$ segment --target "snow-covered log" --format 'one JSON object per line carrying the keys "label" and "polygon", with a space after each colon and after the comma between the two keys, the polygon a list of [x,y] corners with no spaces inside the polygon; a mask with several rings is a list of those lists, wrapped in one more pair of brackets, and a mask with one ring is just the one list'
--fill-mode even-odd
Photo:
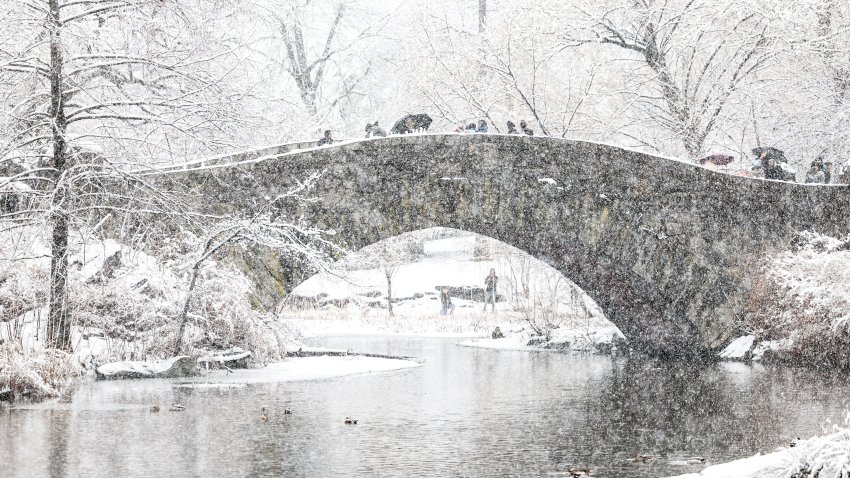
{"label": "snow-covered log", "polygon": [[228,368],[246,368],[248,359],[253,354],[249,351],[247,351],[239,347],[236,347],[201,357],[197,360],[199,365],[202,365],[208,367],[212,364],[217,364],[222,365]]}

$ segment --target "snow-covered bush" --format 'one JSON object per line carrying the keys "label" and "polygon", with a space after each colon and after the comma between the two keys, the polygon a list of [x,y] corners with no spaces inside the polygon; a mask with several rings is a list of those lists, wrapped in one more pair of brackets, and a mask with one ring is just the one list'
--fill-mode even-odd
{"label": "snow-covered bush", "polygon": [[[76,232],[70,248],[69,302],[74,328],[72,346],[82,362],[102,363],[113,360],[165,358],[171,354],[176,340],[177,328],[176,322],[182,310],[199,239],[187,233],[172,235],[169,240],[156,241],[156,247],[129,247],[111,239],[99,239],[88,233]],[[282,356],[289,332],[284,326],[268,319],[252,308],[253,285],[243,273],[227,261],[227,252],[203,262],[189,312],[191,321],[186,338],[188,349],[197,354],[237,347],[252,350],[252,359],[260,361],[275,360]],[[41,308],[46,304],[50,261],[38,240],[31,241],[26,248],[12,240],[0,241],[0,257],[14,259],[14,267],[0,268],[0,323],[5,322],[0,338],[29,348],[40,346],[33,337],[23,338],[20,332],[26,327],[33,330],[40,328],[38,337],[43,337],[46,320],[36,321],[33,314],[23,316],[25,311]],[[25,231],[20,235],[45,240],[44,235],[34,231]],[[35,365],[31,360],[18,359],[21,370]],[[27,383],[36,383],[35,374]]]}
{"label": "snow-covered bush", "polygon": [[19,266],[0,269],[0,322],[9,320],[37,307],[46,300],[48,279],[45,269],[37,266],[30,261]]}
{"label": "snow-covered bush", "polygon": [[9,389],[18,397],[25,397],[33,400],[38,399],[59,396],[63,387],[70,379],[79,374],[80,369],[76,361],[67,353],[55,349],[26,350],[18,344],[6,342],[0,345],[0,390]]}
{"label": "snow-covered bush", "polygon": [[799,235],[791,250],[777,255],[767,262],[764,274],[756,280],[743,327],[747,333],[755,335],[759,341],[784,341],[784,345],[772,351],[776,358],[808,365],[850,368],[850,238],[843,240],[822,236],[808,231]]}

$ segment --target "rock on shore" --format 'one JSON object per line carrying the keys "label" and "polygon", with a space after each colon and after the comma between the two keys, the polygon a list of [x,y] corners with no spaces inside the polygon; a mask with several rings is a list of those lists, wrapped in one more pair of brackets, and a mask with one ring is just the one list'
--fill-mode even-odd
{"label": "rock on shore", "polygon": [[112,379],[162,378],[182,377],[196,375],[198,371],[195,360],[188,356],[179,356],[168,359],[157,361],[121,361],[102,365],[96,369],[96,375],[99,380]]}

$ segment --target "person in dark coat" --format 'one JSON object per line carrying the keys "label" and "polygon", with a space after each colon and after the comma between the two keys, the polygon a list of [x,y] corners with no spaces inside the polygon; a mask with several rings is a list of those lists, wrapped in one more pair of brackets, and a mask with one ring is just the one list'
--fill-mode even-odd
{"label": "person in dark coat", "polygon": [[334,140],[333,141],[331,130],[325,130],[324,133],[324,137],[318,141],[318,146],[328,145],[332,144]]}
{"label": "person in dark coat", "polygon": [[822,162],[818,160],[811,162],[810,169],[806,172],[805,183],[818,183],[823,184],[825,181]]}
{"label": "person in dark coat", "polygon": [[780,165],[778,159],[767,150],[763,150],[760,154],[759,159],[760,159],[765,179],[784,180],[785,178],[785,174]]}
{"label": "person in dark coat", "polygon": [[530,136],[533,136],[533,130],[529,128],[525,120],[521,120],[523,121],[520,121],[520,128],[523,134]]}
{"label": "person in dark coat", "polygon": [[491,334],[491,338],[495,340],[496,339],[504,338],[504,335],[500,329],[500,327],[496,326],[494,330]]}
{"label": "person in dark coat", "polygon": [[507,121],[507,134],[519,134],[519,132],[516,128],[514,123],[510,121]]}
{"label": "person in dark coat", "polygon": [[386,137],[387,135],[386,131],[378,125],[378,120],[373,124],[367,123],[365,130],[366,134],[366,138],[375,137]]}
{"label": "person in dark coat", "polygon": [[449,289],[445,287],[441,289],[440,295],[441,305],[441,315],[451,315],[455,307],[451,301],[451,297]]}
{"label": "person in dark coat", "polygon": [[497,294],[497,288],[498,276],[497,276],[494,268],[491,268],[489,273],[485,280],[485,295],[484,312],[486,312],[486,308],[489,302],[492,306],[491,310],[495,313],[495,305]]}
{"label": "person in dark coat", "polygon": [[833,163],[828,161],[823,163],[824,183],[827,184],[831,184],[832,177]]}
{"label": "person in dark coat", "polygon": [[487,124],[485,120],[479,120],[478,125],[476,131],[478,133],[486,133],[488,132],[488,128]]}

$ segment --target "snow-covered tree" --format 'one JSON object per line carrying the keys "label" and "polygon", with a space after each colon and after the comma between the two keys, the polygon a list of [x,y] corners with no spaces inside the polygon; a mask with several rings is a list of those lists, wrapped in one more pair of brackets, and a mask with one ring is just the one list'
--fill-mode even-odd
{"label": "snow-covered tree", "polygon": [[423,256],[423,235],[419,232],[410,232],[386,239],[370,245],[350,254],[339,264],[346,270],[375,269],[381,270],[386,280],[387,290],[387,302],[388,314],[390,318],[394,316],[392,305],[393,299],[393,279],[401,266],[415,261]]}
{"label": "snow-covered tree", "polygon": [[562,8],[540,0],[523,3],[486,5],[486,29],[476,30],[471,18],[465,22],[451,3],[437,2],[421,5],[416,12],[417,24],[408,32],[409,42],[420,46],[405,50],[393,61],[397,66],[396,73],[404,79],[404,101],[415,102],[433,115],[453,123],[483,119],[490,123],[490,131],[507,132],[506,121],[516,124],[525,119],[538,134],[561,136],[591,136],[591,127],[599,125],[588,113],[595,91],[598,87],[600,61],[580,52],[564,52],[558,41],[557,30],[565,19]]}
{"label": "snow-covered tree", "polygon": [[761,79],[758,74],[776,55],[776,49],[771,46],[776,39],[769,28],[769,19],[757,8],[744,3],[731,8],[727,2],[684,0],[671,1],[633,0],[629,2],[604,2],[581,13],[582,23],[576,28],[567,28],[562,38],[564,46],[607,45],[621,49],[623,57],[637,59],[639,67],[630,72],[628,102],[644,122],[655,122],[674,136],[692,160],[705,153],[706,140],[723,125],[730,113],[730,105],[746,96],[744,90],[757,88]]}
{"label": "snow-covered tree", "polygon": [[202,248],[192,266],[185,300],[178,321],[178,330],[173,353],[177,355],[182,354],[184,333],[189,317],[189,312],[202,265],[217,253],[229,247],[260,246],[270,248],[285,256],[298,256],[303,264],[316,271],[325,271],[331,261],[331,254],[340,250],[331,240],[328,232],[304,223],[296,218],[290,218],[284,213],[295,202],[316,200],[305,195],[318,178],[319,174],[313,174],[303,182],[266,202],[255,209],[242,211],[219,218],[214,227],[210,227]]}
{"label": "snow-covered tree", "polygon": [[[374,45],[377,35],[386,23],[387,16],[375,16],[370,9],[360,6],[361,2],[320,0],[307,2],[292,0],[273,2],[265,0],[253,0],[246,8],[246,17],[255,25],[264,30],[264,34],[253,47],[257,54],[253,59],[261,65],[263,83],[260,87],[266,97],[286,103],[285,107],[295,114],[282,120],[299,122],[302,131],[346,122],[346,109],[352,109],[351,114],[362,114],[358,106],[367,94],[367,87],[377,81],[372,72],[376,57]],[[356,122],[362,125],[363,119],[361,115]]]}
{"label": "snow-covered tree", "polygon": [[219,21],[223,5],[191,0],[9,0],[0,6],[0,106],[0,163],[5,175],[38,191],[39,200],[27,211],[14,211],[3,216],[7,220],[47,220],[52,227],[48,335],[54,347],[69,348],[70,316],[67,297],[68,229],[101,216],[109,209],[127,212],[159,212],[180,207],[176,201],[133,171],[157,161],[182,160],[187,154],[212,152],[227,145],[239,98],[230,94],[225,82],[238,60],[233,54],[240,46],[229,43]]}

